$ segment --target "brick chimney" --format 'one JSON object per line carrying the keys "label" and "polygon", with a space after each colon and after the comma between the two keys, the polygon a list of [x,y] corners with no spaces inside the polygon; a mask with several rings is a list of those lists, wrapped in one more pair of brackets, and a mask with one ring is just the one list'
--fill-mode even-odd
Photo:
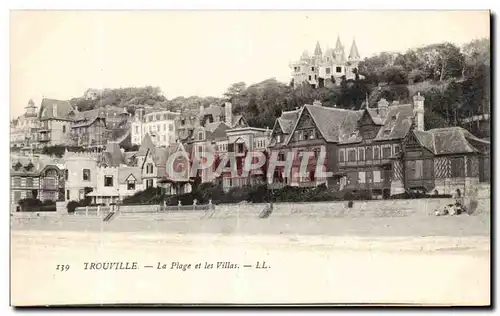
{"label": "brick chimney", "polygon": [[414,113],[416,129],[421,131],[425,131],[424,116],[424,102],[425,98],[419,94],[421,93],[419,91],[418,94],[414,96],[413,97],[413,113]]}
{"label": "brick chimney", "polygon": [[225,120],[226,124],[232,127],[232,104],[229,102],[225,102],[224,110],[225,112]]}
{"label": "brick chimney", "polygon": [[382,119],[385,118],[388,112],[389,103],[388,102],[385,98],[382,98],[379,102],[378,100],[377,108],[377,112]]}

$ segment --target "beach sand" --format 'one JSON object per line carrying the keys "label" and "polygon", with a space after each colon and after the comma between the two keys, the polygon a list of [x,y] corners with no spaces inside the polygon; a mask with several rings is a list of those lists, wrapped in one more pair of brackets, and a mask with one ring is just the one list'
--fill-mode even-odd
{"label": "beach sand", "polygon": [[[182,221],[117,217],[112,223],[102,224],[98,219],[81,218],[12,220],[11,245],[11,300],[13,305],[106,304],[132,303],[143,304],[219,303],[242,304],[311,304],[316,303],[367,304],[488,305],[490,301],[490,253],[489,216],[462,216],[418,219],[416,223],[410,218],[346,218],[317,220],[292,218],[286,219],[239,219]],[[137,262],[138,270],[85,270],[85,262]],[[183,265],[191,264],[190,269],[171,269],[173,262]],[[231,262],[223,265],[237,267],[232,269],[217,268],[217,262]],[[70,265],[67,272],[56,271],[56,265]],[[158,263],[166,265],[167,269],[157,269]],[[262,266],[265,260],[266,269],[257,269],[256,265]]]}

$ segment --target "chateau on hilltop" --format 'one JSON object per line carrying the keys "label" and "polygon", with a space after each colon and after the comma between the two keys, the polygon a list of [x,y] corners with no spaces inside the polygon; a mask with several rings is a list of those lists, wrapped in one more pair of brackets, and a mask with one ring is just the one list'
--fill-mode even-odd
{"label": "chateau on hilltop", "polygon": [[355,73],[361,59],[358,50],[355,40],[353,40],[349,53],[346,58],[344,47],[338,36],[335,49],[327,48],[324,54],[318,41],[316,47],[311,57],[306,49],[299,60],[291,63],[290,67],[292,71],[293,84],[296,86],[306,82],[310,84],[314,87],[321,87],[327,85],[335,84],[339,85],[344,75],[346,80],[355,79],[356,75]]}

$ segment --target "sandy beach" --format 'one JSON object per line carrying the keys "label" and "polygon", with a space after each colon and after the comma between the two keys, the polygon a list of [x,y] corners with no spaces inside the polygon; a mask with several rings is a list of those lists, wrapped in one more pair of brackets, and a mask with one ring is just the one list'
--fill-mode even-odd
{"label": "sandy beach", "polygon": [[[98,218],[48,219],[12,220],[11,247],[12,305],[60,304],[163,303],[230,303],[234,304],[279,303],[286,304],[339,303],[429,304],[434,305],[486,305],[490,303],[490,244],[488,216],[462,216],[456,217],[418,219],[414,224],[411,218],[373,218],[355,219],[349,218],[313,220],[296,218],[268,220],[246,219],[167,221],[118,218],[112,223],[102,225]],[[86,270],[85,265],[93,262],[136,262],[138,270]],[[69,271],[57,271],[57,265],[69,265]],[[172,268],[173,263],[178,267],[191,265],[189,269]]]}

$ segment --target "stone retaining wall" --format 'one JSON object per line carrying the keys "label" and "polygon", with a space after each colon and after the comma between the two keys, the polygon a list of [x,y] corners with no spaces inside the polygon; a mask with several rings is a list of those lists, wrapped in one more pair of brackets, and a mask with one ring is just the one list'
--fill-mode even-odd
{"label": "stone retaining wall", "polygon": [[[454,203],[455,199],[437,198],[435,199],[389,200],[359,201],[354,201],[352,207],[348,208],[348,202],[344,201],[340,202],[277,203],[273,205],[272,217],[371,217],[432,216],[436,209],[442,209],[446,205]],[[177,211],[184,214],[188,219],[191,215],[195,218],[210,219],[208,218],[219,219],[235,217],[258,217],[267,204],[263,203],[240,203],[236,204],[224,204],[216,205],[214,210],[198,210],[188,209]],[[145,213],[170,213],[174,211],[161,212],[159,205],[138,205],[136,206],[120,206],[119,211],[123,216],[129,214],[138,216]],[[465,204],[476,213],[490,213],[490,199],[478,199],[474,200],[466,199]],[[97,215],[97,207],[76,208],[75,215]],[[110,207],[100,207],[99,216],[106,216],[110,211]],[[205,213],[201,217],[200,213]]]}

